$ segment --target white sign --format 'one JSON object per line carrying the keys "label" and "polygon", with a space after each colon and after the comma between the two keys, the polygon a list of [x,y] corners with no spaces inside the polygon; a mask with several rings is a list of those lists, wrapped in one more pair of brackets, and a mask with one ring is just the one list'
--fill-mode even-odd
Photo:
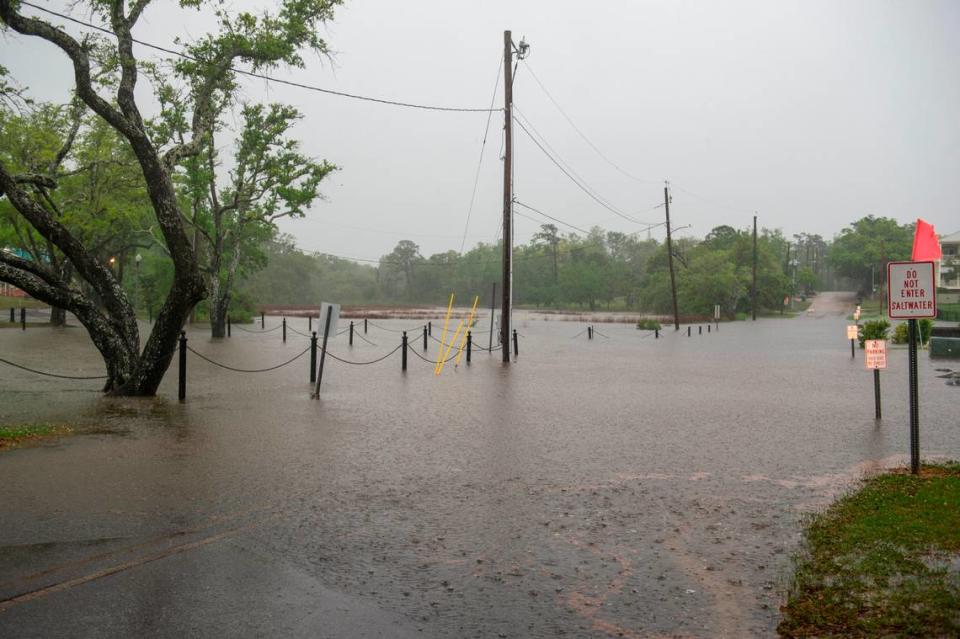
{"label": "white sign", "polygon": [[886,342],[883,340],[865,340],[865,361],[867,369],[886,369]]}
{"label": "white sign", "polygon": [[847,339],[854,340],[859,338],[858,325],[849,325],[845,328],[847,328]]}
{"label": "white sign", "polygon": [[888,264],[888,275],[889,291],[888,314],[891,319],[936,318],[936,290],[934,276],[934,263],[930,261],[923,262],[892,262]]}
{"label": "white sign", "polygon": [[719,320],[720,318],[721,307],[719,304],[714,306],[714,318],[715,320]]}
{"label": "white sign", "polygon": [[320,312],[318,322],[318,337],[322,343],[328,311],[328,308],[331,309],[330,318],[330,323],[328,335],[328,339],[333,339],[337,333],[337,327],[340,311],[340,305],[325,302],[321,302]]}

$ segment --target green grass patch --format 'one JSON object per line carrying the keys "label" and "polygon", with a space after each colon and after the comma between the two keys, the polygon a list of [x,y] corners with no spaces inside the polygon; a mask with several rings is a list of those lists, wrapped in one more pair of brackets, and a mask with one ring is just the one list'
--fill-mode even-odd
{"label": "green grass patch", "polygon": [[0,426],[0,449],[16,447],[26,443],[39,441],[71,434],[73,430],[69,427],[63,425],[44,423],[35,423],[31,424],[24,424]]}
{"label": "green grass patch", "polygon": [[34,299],[21,297],[0,296],[0,310],[5,310],[8,314],[11,307],[18,309],[22,307],[29,308],[48,308],[49,305],[43,302]]}
{"label": "green grass patch", "polygon": [[805,532],[806,548],[796,559],[796,575],[777,630],[784,637],[960,637],[960,464],[925,465],[917,478],[902,471],[873,477],[859,490],[839,500],[826,511],[813,517]]}

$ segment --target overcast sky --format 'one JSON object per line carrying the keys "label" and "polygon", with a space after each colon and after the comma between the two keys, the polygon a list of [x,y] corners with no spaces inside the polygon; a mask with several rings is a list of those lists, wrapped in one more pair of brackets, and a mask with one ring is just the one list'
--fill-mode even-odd
{"label": "overcast sky", "polygon": [[[663,180],[674,184],[671,214],[675,226],[693,225],[680,233],[702,236],[719,224],[747,227],[755,210],[763,227],[833,236],[847,223],[867,214],[893,217],[905,223],[922,216],[946,234],[960,229],[960,2],[907,0],[714,2],[566,1],[354,0],[342,7],[323,33],[336,57],[330,62],[309,55],[307,69],[277,71],[276,76],[347,92],[441,106],[486,107],[492,101],[505,28],[532,45],[528,59],[520,64],[514,86],[515,104],[553,150],[601,198],[642,222],[662,222]],[[244,101],[280,101],[296,105],[306,116],[296,130],[306,152],[343,167],[323,184],[326,200],[315,205],[306,219],[281,224],[305,248],[347,256],[376,259],[404,238],[417,242],[424,254],[460,248],[487,120],[485,113],[442,113],[371,104],[254,80],[242,82]],[[515,128],[515,192],[517,199],[576,226],[633,232],[643,228],[605,209],[576,187],[520,130]],[[0,60],[37,99],[63,100],[72,76],[66,57],[48,44],[8,33],[0,41]],[[496,241],[502,203],[501,113],[493,113],[466,244]],[[159,1],[149,8],[134,35],[161,45],[200,34],[210,20]],[[537,84],[534,73],[581,132],[604,154],[602,158],[571,126]],[[538,223],[517,217],[517,241],[527,241]],[[495,106],[503,106],[502,86],[497,87]],[[35,3],[62,9],[64,2]]]}

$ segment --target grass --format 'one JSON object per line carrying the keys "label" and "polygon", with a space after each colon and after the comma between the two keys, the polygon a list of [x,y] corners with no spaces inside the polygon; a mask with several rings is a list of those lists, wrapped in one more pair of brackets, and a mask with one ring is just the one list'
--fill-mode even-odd
{"label": "grass", "polygon": [[806,531],[806,550],[796,558],[796,578],[786,603],[782,608],[783,617],[777,631],[784,637],[960,637],[960,464],[924,465],[918,478],[901,471],[874,477],[859,490],[839,500],[825,512],[812,518]]}
{"label": "grass", "polygon": [[46,423],[33,423],[5,426],[0,426],[0,450],[17,447],[25,443],[30,443],[58,437],[73,433],[72,429],[66,426]]}
{"label": "grass", "polygon": [[48,308],[47,304],[34,299],[20,297],[0,296],[0,310],[9,313],[9,308],[12,307],[19,309],[20,307],[31,308]]}

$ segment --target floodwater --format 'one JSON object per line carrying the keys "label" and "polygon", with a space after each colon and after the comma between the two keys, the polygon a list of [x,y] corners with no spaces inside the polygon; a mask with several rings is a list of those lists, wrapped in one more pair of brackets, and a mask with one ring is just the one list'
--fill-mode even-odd
{"label": "floodwater", "polygon": [[[399,352],[378,365],[350,366],[328,359],[319,401],[310,398],[307,355],[276,371],[248,375],[219,369],[190,354],[187,402],[176,402],[176,363],[154,400],[110,400],[98,396],[98,382],[48,379],[0,365],[0,424],[29,420],[63,422],[94,430],[47,445],[0,452],[0,636],[619,637],[773,637],[805,513],[823,506],[864,474],[906,460],[908,441],[906,349],[891,349],[883,377],[884,421],[874,422],[872,376],[845,339],[847,298],[824,294],[805,317],[724,324],[709,333],[664,331],[660,339],[624,324],[597,325],[604,335],[588,341],[580,323],[519,318],[520,359],[505,367],[497,353],[474,352],[472,365],[448,363],[441,376],[411,352],[408,372],[401,373]],[[0,330],[1,356],[33,368],[78,375],[97,375],[103,368],[82,329]],[[922,453],[926,459],[958,456],[958,390],[935,377],[944,363],[920,359]],[[192,348],[232,367],[262,368],[286,361],[307,347],[307,339],[291,331],[284,345],[278,331],[251,333],[235,329],[231,339],[214,342],[200,331],[188,333]],[[380,320],[351,349],[344,334],[331,341],[330,353],[356,361],[371,360],[394,349],[407,322]],[[413,331],[410,348],[422,353],[422,337]],[[306,319],[296,318],[289,325],[306,333]],[[431,340],[426,356],[436,359],[438,343]],[[476,340],[486,346],[483,323]]]}

